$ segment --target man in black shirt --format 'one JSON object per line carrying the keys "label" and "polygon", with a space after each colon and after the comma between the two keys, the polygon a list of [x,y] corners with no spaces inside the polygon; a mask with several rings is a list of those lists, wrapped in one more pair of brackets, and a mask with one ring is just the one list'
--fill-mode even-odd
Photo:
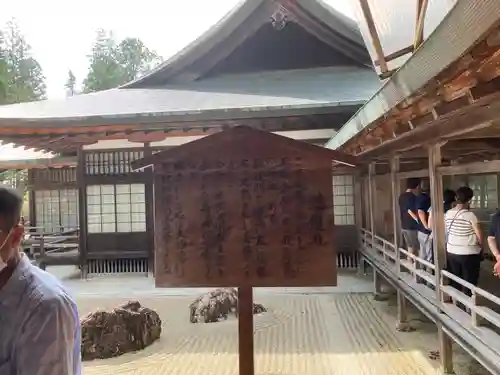
{"label": "man in black shirt", "polygon": [[407,180],[406,191],[400,195],[398,200],[400,211],[402,232],[408,251],[416,255],[418,254],[419,246],[418,238],[419,220],[417,214],[417,196],[419,193],[420,183],[420,179],[416,178],[411,178]]}

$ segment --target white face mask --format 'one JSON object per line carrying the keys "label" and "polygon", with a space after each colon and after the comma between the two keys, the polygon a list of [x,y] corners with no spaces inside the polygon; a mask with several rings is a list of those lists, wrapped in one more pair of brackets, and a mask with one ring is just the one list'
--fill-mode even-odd
{"label": "white face mask", "polygon": [[[12,233],[13,229],[11,229],[6,237],[4,241],[0,247],[0,250],[2,250]],[[1,256],[0,257],[0,272],[3,270],[7,267],[7,263],[3,260]]]}

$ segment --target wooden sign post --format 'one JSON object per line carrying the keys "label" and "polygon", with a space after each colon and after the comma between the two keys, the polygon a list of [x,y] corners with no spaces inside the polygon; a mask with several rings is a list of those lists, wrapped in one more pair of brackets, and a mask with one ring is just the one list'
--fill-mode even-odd
{"label": "wooden sign post", "polygon": [[239,359],[239,375],[254,375],[254,369],[255,365],[254,360],[254,341],[253,318],[253,288],[250,286],[245,286],[241,287],[238,287],[238,325]]}
{"label": "wooden sign post", "polygon": [[343,154],[269,133],[245,127],[237,127],[131,163],[134,169],[154,165],[155,213],[155,282],[157,287],[238,287],[240,375],[254,375],[253,351],[253,287],[320,286],[336,286],[336,256],[334,246],[332,179],[332,159],[343,161]]}

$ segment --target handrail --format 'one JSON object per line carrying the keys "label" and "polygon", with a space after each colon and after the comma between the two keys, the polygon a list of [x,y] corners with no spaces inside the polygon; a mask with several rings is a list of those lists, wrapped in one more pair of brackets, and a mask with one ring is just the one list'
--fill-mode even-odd
{"label": "handrail", "polygon": [[[436,285],[436,276],[432,273],[436,271],[435,265],[400,247],[397,252],[393,243],[361,227],[361,244],[366,253],[370,254],[385,262],[386,266],[394,272],[398,279],[403,280],[405,273],[412,275],[414,282],[421,284],[431,289],[433,293],[428,295],[434,295],[434,304],[445,314],[452,318],[458,313],[471,315],[470,326],[464,325],[464,319],[456,321],[465,329],[470,331],[479,328],[500,334],[500,313],[483,304],[478,304],[478,297],[482,297],[500,310],[500,298],[479,287],[475,286],[445,270],[441,270],[439,276],[439,293],[435,293]],[[469,290],[469,295],[449,285],[448,280],[452,281]],[[488,321],[494,328],[485,327],[482,321]],[[450,303],[449,298],[454,302],[462,304],[465,308]],[[399,269],[397,269],[396,261],[399,256]],[[418,282],[424,279],[424,283]],[[498,350],[500,355],[500,346]]]}
{"label": "handrail", "polygon": [[[399,261],[400,269],[395,269],[398,276],[402,268],[404,272],[411,274],[416,283],[421,283],[422,281],[435,287],[435,278],[432,274],[435,270],[435,265],[413,254],[402,248],[399,248],[397,252],[393,243],[377,235],[373,235],[368,230],[361,228],[362,235],[361,238],[373,248],[380,252],[385,260],[391,259],[391,264],[395,266],[399,255]],[[372,243],[372,238],[381,243],[382,244]],[[429,269],[432,272],[428,272]]]}

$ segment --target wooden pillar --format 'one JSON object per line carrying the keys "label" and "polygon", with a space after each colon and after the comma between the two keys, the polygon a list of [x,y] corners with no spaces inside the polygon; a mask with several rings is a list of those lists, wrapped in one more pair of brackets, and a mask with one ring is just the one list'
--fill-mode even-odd
{"label": "wooden pillar", "polygon": [[[437,169],[441,164],[442,160],[441,155],[441,144],[436,144],[428,147],[430,194],[433,220],[432,225],[433,245],[435,269],[436,291],[436,299],[438,302],[438,309],[441,314],[443,301],[440,289],[441,276],[441,270],[445,269],[446,261],[445,234],[444,218],[443,189],[442,176],[438,173]],[[441,363],[443,372],[447,374],[454,374],[453,366],[452,341],[443,330],[442,323],[437,323]]]}
{"label": "wooden pillar", "polygon": [[35,193],[34,188],[30,188],[28,192],[29,210],[29,214],[27,219],[25,216],[25,219],[29,220],[30,224],[29,226],[36,226],[36,210]]}
{"label": "wooden pillar", "polygon": [[362,203],[363,205],[362,186],[362,180],[357,173],[354,177],[355,181],[354,188],[354,195],[355,223],[359,234],[363,225],[363,208]]}
{"label": "wooden pillar", "polygon": [[[368,173],[368,189],[369,211],[369,219],[371,236],[372,244],[376,243],[375,242],[375,188],[376,190],[375,181],[375,163],[373,162],[369,164]],[[376,269],[373,269],[373,273],[374,293],[376,299],[382,291],[382,281],[381,276]]]}
{"label": "wooden pillar", "polygon": [[28,173],[28,189],[29,211],[29,218],[30,225],[28,226],[36,226],[36,216],[37,216],[36,212],[35,183],[34,174],[33,170],[29,170]]}
{"label": "wooden pillar", "polygon": [[369,191],[369,179],[367,175],[363,177],[362,181],[362,185],[363,207],[363,226],[366,230],[370,230],[369,211],[370,213]]}
{"label": "wooden pillar", "polygon": [[[353,177],[355,178],[354,193],[355,219],[356,226],[357,230],[357,242],[358,250],[362,244],[361,237],[362,235],[361,230],[363,227],[363,201],[364,203],[363,194],[363,180],[358,173]],[[358,271],[362,274],[366,274],[366,263],[362,257],[360,257],[358,265]]]}
{"label": "wooden pillar", "polygon": [[239,375],[254,375],[254,341],[253,318],[253,291],[252,287],[247,286],[243,287],[238,287],[238,325],[239,347]]}
{"label": "wooden pillar", "polygon": [[82,148],[80,148],[77,153],[77,165],[76,178],[78,193],[79,230],[79,235],[80,269],[82,276],[86,277],[88,269],[87,258],[87,233],[88,235],[87,226],[87,198],[85,178],[85,155]]}
{"label": "wooden pillar", "polygon": [[[392,208],[393,228],[394,236],[393,241],[396,254],[396,269],[399,278],[400,268],[400,256],[399,252],[400,244],[400,222],[399,205],[400,185],[400,181],[397,175],[400,169],[399,156],[396,155],[391,158],[390,163],[391,182],[392,200]],[[407,310],[407,300],[401,290],[397,290],[397,330],[402,331],[409,331],[411,328],[408,321]]]}
{"label": "wooden pillar", "polygon": [[[440,281],[440,271],[445,268],[446,264],[445,234],[444,219],[443,190],[442,176],[437,173],[437,169],[441,162],[441,145],[437,144],[429,147],[428,151],[429,161],[429,171],[430,193],[432,213],[433,218],[432,223],[433,248],[434,254],[434,261],[436,269],[435,275],[436,279],[436,284],[439,285]],[[441,294],[439,288],[436,288],[436,298],[442,303]]]}
{"label": "wooden pillar", "polygon": [[453,355],[452,340],[443,330],[442,324],[437,324],[438,332],[438,337],[440,348],[441,369],[444,374],[454,374]]}
{"label": "wooden pillar", "polygon": [[368,189],[369,211],[369,218],[370,230],[372,234],[372,240],[374,240],[375,230],[375,188],[376,190],[375,181],[375,163],[370,163],[368,170]]}
{"label": "wooden pillar", "polygon": [[382,284],[383,282],[381,274],[374,268],[373,269],[373,279],[374,291],[374,295],[375,299],[379,299],[381,297],[382,291]]}
{"label": "wooden pillar", "polygon": [[[146,169],[145,174],[145,189],[146,211],[146,231],[148,235],[148,264],[149,262],[148,270],[154,273],[154,251],[155,232],[154,222],[155,224],[154,211],[155,206],[154,201],[155,201],[154,192],[154,183],[153,168],[151,167]],[[152,150],[148,141],[144,145],[144,157],[148,157],[152,155]]]}
{"label": "wooden pillar", "polygon": [[400,264],[399,249],[400,245],[399,240],[400,224],[399,203],[400,187],[399,180],[397,174],[399,171],[399,156],[393,156],[390,162],[391,180],[392,202],[392,209],[393,229],[394,237],[393,241],[396,254],[396,265],[397,273],[399,276],[400,270]]}
{"label": "wooden pillar", "polygon": [[397,290],[397,325],[396,329],[399,331],[410,331],[411,327],[408,320],[407,307],[407,300],[404,294],[401,290]]}

